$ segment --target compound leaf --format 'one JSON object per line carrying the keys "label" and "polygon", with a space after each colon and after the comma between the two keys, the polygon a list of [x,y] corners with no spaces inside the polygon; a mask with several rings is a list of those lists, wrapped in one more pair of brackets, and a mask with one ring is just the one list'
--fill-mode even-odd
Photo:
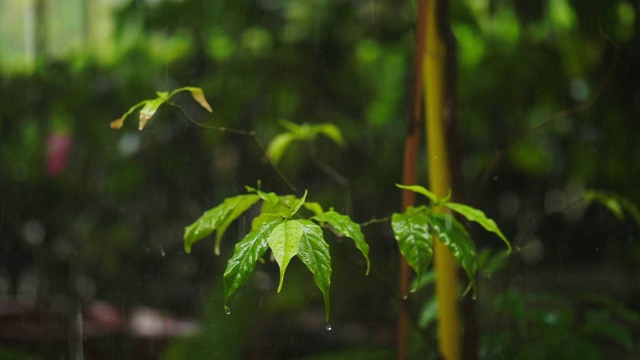
{"label": "compound leaf", "polygon": [[197,241],[209,235],[214,231],[222,227],[224,232],[229,223],[239,216],[252,205],[260,199],[256,194],[246,194],[225,199],[223,203],[207,211],[198,219],[193,223],[185,228],[184,239],[185,252],[190,253],[192,245]]}
{"label": "compound leaf", "polygon": [[331,210],[315,216],[312,218],[321,222],[327,222],[333,227],[338,234],[351,238],[354,242],[357,249],[362,253],[365,258],[367,266],[366,270],[366,274],[368,274],[370,269],[370,262],[368,257],[369,247],[364,238],[364,235],[361,230],[360,225],[352,221],[348,216],[340,214],[333,210]]}
{"label": "compound leaf", "polygon": [[282,220],[273,220],[268,222],[263,223],[261,227],[248,233],[245,238],[236,244],[233,255],[228,261],[226,269],[223,277],[225,292],[225,306],[230,296],[244,283],[254,270],[256,262],[264,255],[269,245],[268,241],[270,236],[275,228],[282,223]]}
{"label": "compound leaf", "polygon": [[495,234],[503,240],[507,247],[510,254],[512,250],[511,245],[504,235],[500,230],[494,220],[487,217],[481,210],[471,207],[467,205],[456,203],[450,202],[443,205],[458,213],[462,215],[469,220],[476,222],[482,226],[486,230]]}
{"label": "compound leaf", "polygon": [[268,244],[272,251],[274,258],[278,264],[280,269],[280,279],[278,289],[278,293],[281,290],[285,273],[290,260],[298,254],[300,246],[300,239],[303,233],[303,226],[298,220],[285,220],[275,227],[269,236],[268,240]]}
{"label": "compound leaf", "polygon": [[318,288],[323,294],[325,304],[326,320],[329,320],[330,308],[330,299],[329,292],[331,281],[331,260],[328,245],[324,239],[322,229],[316,224],[308,220],[297,220],[302,226],[303,231],[300,242],[298,257],[307,267],[314,277],[314,280]]}
{"label": "compound leaf", "polygon": [[425,272],[433,257],[433,237],[430,230],[429,219],[425,212],[415,212],[414,207],[409,207],[405,214],[396,213],[392,215],[392,228],[401,253],[405,258],[407,262],[413,269],[420,278]]}

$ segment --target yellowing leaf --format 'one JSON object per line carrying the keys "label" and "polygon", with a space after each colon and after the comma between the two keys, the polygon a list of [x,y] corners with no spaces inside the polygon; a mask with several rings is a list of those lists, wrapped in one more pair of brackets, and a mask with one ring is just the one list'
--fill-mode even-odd
{"label": "yellowing leaf", "polygon": [[195,101],[196,101],[204,108],[210,113],[212,112],[212,109],[210,105],[207,101],[201,88],[188,88],[192,95]]}
{"label": "yellowing leaf", "polygon": [[158,99],[149,100],[145,102],[144,106],[140,112],[139,117],[139,130],[143,130],[146,125],[148,121],[156,112],[159,106],[165,102],[165,100],[161,98],[156,98]]}
{"label": "yellowing leaf", "polygon": [[110,127],[113,129],[120,129],[123,125],[124,119],[122,118],[118,118],[120,119],[115,120],[110,123]]}

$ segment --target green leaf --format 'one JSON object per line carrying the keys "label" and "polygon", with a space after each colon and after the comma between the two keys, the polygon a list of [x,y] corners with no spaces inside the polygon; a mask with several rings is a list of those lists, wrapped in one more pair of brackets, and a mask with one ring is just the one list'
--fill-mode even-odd
{"label": "green leaf", "polygon": [[306,189],[302,197],[303,198],[298,199],[290,208],[287,218],[289,218],[293,217],[304,203],[306,199],[308,193]]}
{"label": "green leaf", "polygon": [[248,233],[245,238],[236,244],[233,255],[228,261],[226,269],[223,276],[225,292],[225,306],[230,296],[246,281],[253,271],[256,263],[265,253],[269,245],[268,241],[270,236],[275,228],[283,222],[279,219],[263,223],[261,227]]}
{"label": "green leaf", "polygon": [[156,112],[160,105],[161,105],[167,100],[160,98],[145,101],[144,107],[140,110],[139,119],[139,130],[143,130],[146,125],[148,121]]}
{"label": "green leaf", "polygon": [[220,254],[221,239],[229,225],[252,206],[256,203],[258,199],[255,195],[242,195],[238,200],[231,213],[218,227],[216,233],[215,252],[216,256]]}
{"label": "green leaf", "polygon": [[430,199],[432,203],[438,203],[438,198],[435,194],[423,187],[418,185],[406,185],[396,184],[397,187],[405,190],[409,190],[423,195]]}
{"label": "green leaf", "polygon": [[298,200],[296,196],[292,195],[278,196],[273,193],[268,193],[268,195],[273,194],[276,198],[270,197],[264,201],[261,209],[261,213],[270,213],[279,215],[283,217],[287,217],[293,204]]}
{"label": "green leaf", "polygon": [[433,213],[428,214],[432,228],[433,233],[437,236],[442,243],[449,248],[454,258],[464,269],[472,285],[475,290],[475,275],[477,267],[477,257],[475,245],[470,237],[461,224],[452,216],[448,214]]}
{"label": "green leaf", "polygon": [[[239,216],[253,204],[259,200],[259,196],[252,194],[246,194],[225,199],[223,203],[214,208],[207,211],[198,219],[193,223],[185,228],[184,241],[185,251],[190,254],[192,245],[197,241],[209,235],[214,231],[222,227],[224,231],[231,221]],[[235,211],[237,207],[241,211]]]}
{"label": "green leaf", "polygon": [[585,202],[588,203],[596,202],[608,208],[617,218],[621,222],[624,218],[624,210],[626,210],[632,218],[635,223],[640,227],[640,211],[634,203],[627,199],[617,194],[610,192],[598,190],[590,190],[585,193]]}
{"label": "green leaf", "polygon": [[298,220],[285,220],[273,229],[268,240],[269,247],[271,248],[273,255],[280,268],[280,279],[278,289],[278,293],[281,290],[286,269],[291,259],[298,254],[300,246],[300,239],[303,233],[303,226]]}
{"label": "green leaf", "polygon": [[324,213],[324,211],[322,207],[319,203],[315,202],[305,202],[303,205],[303,206],[316,215],[320,215],[320,214]]}
{"label": "green leaf", "polygon": [[308,220],[298,220],[303,229],[303,233],[300,239],[300,244],[298,257],[307,267],[314,277],[314,280],[318,288],[322,293],[324,298],[326,314],[326,319],[328,322],[330,311],[330,297],[329,292],[331,281],[331,260],[328,245],[324,239],[322,229],[316,224]]}
{"label": "green leaf", "polygon": [[408,264],[412,267],[416,274],[420,277],[425,273],[433,257],[433,237],[430,231],[429,219],[425,212],[414,212],[414,207],[409,207],[405,214],[395,213],[392,216],[392,228],[401,253],[405,258]]}
{"label": "green leaf", "polygon": [[362,253],[365,258],[367,266],[366,269],[366,274],[368,275],[370,268],[370,262],[368,257],[369,247],[365,240],[359,224],[355,223],[347,216],[338,213],[332,210],[313,217],[317,221],[329,223],[340,235],[349,237],[353,240],[357,249]]}
{"label": "green leaf", "polygon": [[277,122],[284,128],[288,130],[291,134],[295,136],[295,138],[300,139],[304,132],[304,130],[302,130],[302,126],[295,123],[287,120],[285,119],[281,119]]}
{"label": "green leaf", "polygon": [[314,126],[315,132],[324,134],[336,143],[341,146],[345,146],[345,141],[342,135],[340,129],[336,125],[328,123],[323,124],[319,124]]}
{"label": "green leaf", "polygon": [[269,144],[266,152],[268,156],[274,164],[278,163],[281,157],[292,141],[296,139],[295,135],[287,132],[277,135]]}
{"label": "green leaf", "polygon": [[485,214],[481,210],[462,204],[450,202],[443,205],[462,215],[469,220],[476,222],[482,226],[486,230],[495,234],[503,240],[507,247],[510,254],[512,250],[510,242],[509,242],[500,230],[494,220],[487,218]]}

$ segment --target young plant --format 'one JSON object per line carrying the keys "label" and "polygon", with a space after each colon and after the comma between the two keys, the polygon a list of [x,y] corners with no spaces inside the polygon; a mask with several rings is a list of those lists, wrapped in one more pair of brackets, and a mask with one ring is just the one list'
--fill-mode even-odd
{"label": "young plant", "polygon": [[[258,202],[262,201],[259,215],[253,219],[251,229],[242,240],[237,243],[224,273],[224,309],[229,314],[228,300],[249,277],[269,248],[280,269],[278,292],[282,289],[286,269],[293,258],[297,256],[313,275],[317,287],[323,294],[327,322],[330,314],[330,298],[329,293],[332,269],[329,248],[324,236],[323,227],[331,229],[337,236],[351,238],[357,248],[365,258],[367,276],[370,270],[369,249],[359,225],[348,217],[331,209],[326,212],[319,203],[306,201],[307,191],[300,197],[293,195],[281,195],[271,192],[265,192],[258,188],[246,187],[247,194],[227,198],[219,205],[207,211],[193,223],[185,228],[184,237],[185,252],[190,253],[194,243],[216,232],[215,243],[215,253],[219,255],[222,238],[228,226]],[[197,102],[211,113],[211,108],[205,98],[201,89],[193,87],[183,87],[170,92],[157,92],[158,98],[145,100],[133,106],[120,118],[111,122],[111,128],[116,129],[121,128],[125,119],[137,109],[141,108],[139,118],[139,130],[143,129],[148,121],[156,112],[159,106],[166,103],[176,108],[191,122],[203,128],[222,131],[251,137],[259,149],[272,161],[271,166],[286,183],[290,184],[274,165],[291,142],[295,140],[313,140],[320,132],[341,145],[345,143],[338,128],[331,124],[310,125],[306,124],[299,125],[284,121],[280,123],[289,131],[274,138],[266,152],[252,132],[223,128],[218,128],[197,123],[186,114],[182,108],[170,102],[171,97],[180,91],[189,91]],[[301,217],[298,211],[304,206],[313,216],[307,218]],[[289,186],[295,191],[295,187]]]}
{"label": "young plant", "polygon": [[434,207],[443,206],[463,216],[470,221],[477,222],[486,230],[495,234],[505,242],[509,253],[511,252],[511,245],[493,220],[487,217],[482,211],[466,205],[448,201],[451,194],[444,198],[439,198],[433,193],[421,186],[415,185],[396,185],[402,189],[409,190],[425,196],[431,201],[430,206],[422,205],[417,207],[409,206],[404,213],[393,213],[392,218],[392,226],[400,251],[416,274],[421,277],[425,274],[433,256],[434,241],[436,237],[449,248],[454,258],[465,271],[470,281],[470,287],[475,290],[475,275],[477,268],[477,254],[475,245],[462,225],[450,214],[445,214],[433,211]]}
{"label": "young plant", "polygon": [[[329,247],[325,239],[322,227],[330,226],[337,235],[351,238],[366,260],[368,274],[370,266],[368,255],[369,249],[359,225],[346,216],[331,209],[325,212],[320,204],[306,201],[307,192],[300,198],[293,195],[280,196],[272,192],[266,192],[246,186],[248,194],[228,198],[221,204],[206,212],[192,224],[186,227],[184,236],[185,250],[190,253],[192,244],[216,231],[216,250],[218,254],[221,239],[227,227],[254,204],[262,199],[262,204],[259,215],[253,219],[250,232],[235,247],[233,256],[229,259],[224,274],[225,311],[230,312],[227,302],[231,295],[246,281],[253,271],[257,262],[261,261],[267,249],[271,249],[272,254],[280,269],[278,292],[281,290],[286,270],[291,259],[297,256],[313,275],[315,283],[324,296],[327,321],[331,310],[329,292],[332,271]],[[298,212],[303,206],[314,215],[307,219],[300,217]]]}

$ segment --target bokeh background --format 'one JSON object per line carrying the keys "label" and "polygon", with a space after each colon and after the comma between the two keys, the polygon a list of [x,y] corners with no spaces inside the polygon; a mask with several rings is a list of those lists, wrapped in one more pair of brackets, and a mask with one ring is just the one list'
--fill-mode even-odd
{"label": "bokeh background", "polygon": [[[253,131],[265,145],[282,130],[279,119],[302,123],[336,123],[348,144],[343,148],[320,136],[314,144],[296,143],[283,157],[279,167],[297,187],[309,189],[309,198],[350,214],[358,223],[389,216],[400,207],[399,183],[409,101],[416,7],[415,1],[363,0],[263,0],[241,1],[160,0],[2,0],[0,12],[0,359],[201,359],[394,358],[398,279],[398,252],[388,221],[363,228],[371,248],[372,274],[366,278],[360,257],[348,242],[330,240],[333,266],[331,332],[325,329],[323,302],[309,274],[299,262],[292,262],[282,293],[276,295],[277,266],[266,261],[231,301],[232,313],[226,316],[222,307],[222,274],[235,243],[246,231],[250,217],[229,228],[219,257],[213,253],[213,238],[200,242],[186,255],[182,242],[184,227],[210,208],[261,180],[263,190],[288,192],[248,138],[199,129],[171,109],[162,107],[141,133],[132,117],[119,132],[108,125],[139,101],[182,86],[201,86],[214,111],[209,115],[186,95],[175,98],[198,122]],[[452,29],[458,41],[458,101],[462,147],[462,199],[494,218],[515,247],[508,259],[498,238],[473,231],[482,256],[477,304],[479,359],[638,359],[640,338],[640,248],[637,207],[640,202],[640,27],[638,2],[558,0],[463,0],[452,2]],[[414,315],[411,339],[412,358],[437,358],[432,285],[428,284],[410,299]],[[591,188],[618,194],[606,205],[583,201]],[[346,182],[321,170],[318,160],[332,167]],[[426,185],[425,155],[421,155],[421,182]]]}

